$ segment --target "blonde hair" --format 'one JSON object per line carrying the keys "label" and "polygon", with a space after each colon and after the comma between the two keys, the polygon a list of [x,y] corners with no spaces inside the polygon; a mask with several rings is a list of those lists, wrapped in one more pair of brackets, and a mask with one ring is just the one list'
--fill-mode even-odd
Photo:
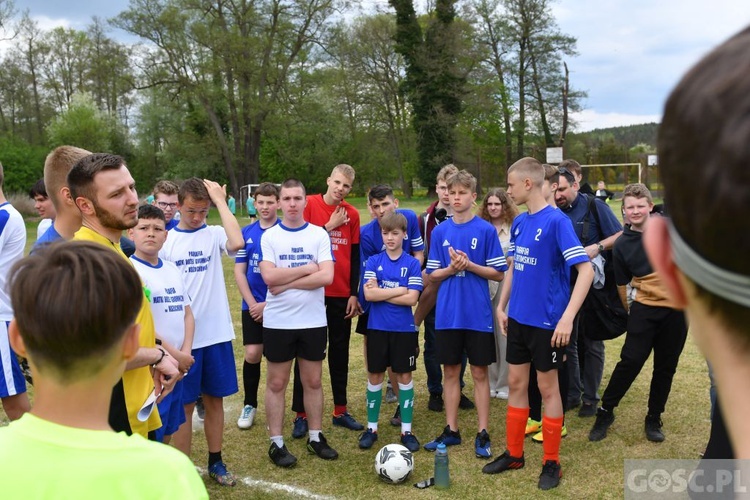
{"label": "blonde hair", "polygon": [[459,171],[455,165],[451,164],[448,164],[441,168],[437,175],[436,180],[438,182],[442,181],[446,181],[451,176],[455,174]]}
{"label": "blonde hair", "polygon": [[531,157],[526,157],[518,160],[508,169],[508,173],[516,172],[523,177],[527,177],[533,182],[535,186],[541,187],[545,179],[545,169],[539,160]]}
{"label": "blonde hair", "polygon": [[58,198],[61,187],[68,186],[67,179],[67,175],[76,163],[83,158],[91,154],[91,152],[74,146],[65,145],[56,148],[48,154],[45,161],[44,168],[44,181],[48,196],[52,202],[55,208],[59,210],[61,202]]}
{"label": "blonde hair", "polygon": [[355,171],[353,167],[347,164],[339,164],[334,167],[331,172],[331,177],[334,173],[338,172],[345,176],[353,182],[355,178]]}

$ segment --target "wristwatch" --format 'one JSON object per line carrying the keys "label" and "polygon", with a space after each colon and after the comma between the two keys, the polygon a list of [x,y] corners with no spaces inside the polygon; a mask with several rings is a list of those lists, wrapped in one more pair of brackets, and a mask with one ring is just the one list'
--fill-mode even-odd
{"label": "wristwatch", "polygon": [[605,247],[600,242],[598,243],[597,244],[597,248],[600,254],[601,253],[604,251],[605,251]]}

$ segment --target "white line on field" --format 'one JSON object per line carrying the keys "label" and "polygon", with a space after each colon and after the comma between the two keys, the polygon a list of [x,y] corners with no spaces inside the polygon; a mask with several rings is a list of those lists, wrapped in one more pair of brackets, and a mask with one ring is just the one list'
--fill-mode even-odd
{"label": "white line on field", "polygon": [[[315,494],[304,489],[289,485],[262,480],[254,479],[250,477],[246,477],[239,480],[244,484],[251,487],[262,490],[269,493],[274,492],[283,492],[292,495],[297,498],[302,498],[312,500],[335,500],[335,497]],[[201,476],[207,476],[207,469],[197,466],[195,467]]]}
{"label": "white line on field", "polygon": [[255,479],[247,477],[240,480],[245,484],[249,486],[261,489],[267,492],[280,491],[294,496],[298,498],[303,498],[313,500],[332,500],[334,497],[315,494],[304,489],[284,484]]}

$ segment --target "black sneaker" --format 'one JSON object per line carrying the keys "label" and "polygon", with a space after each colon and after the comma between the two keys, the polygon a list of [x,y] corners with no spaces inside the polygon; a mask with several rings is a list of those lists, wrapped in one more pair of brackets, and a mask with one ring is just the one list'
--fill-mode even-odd
{"label": "black sneaker", "polygon": [[558,486],[562,476],[560,464],[552,460],[548,460],[544,463],[542,471],[539,477],[538,488],[542,490],[549,490]]}
{"label": "black sneaker", "polygon": [[578,417],[590,417],[595,416],[597,412],[597,408],[595,404],[587,403],[584,402],[581,406],[578,413]]}
{"label": "black sneaker", "polygon": [[327,444],[327,441],[321,432],[319,435],[319,441],[313,442],[308,439],[307,446],[308,451],[314,454],[323,459],[328,460],[333,460],[338,458],[338,452],[332,448]]}
{"label": "black sneaker", "polygon": [[662,431],[662,426],[663,424],[659,416],[647,415],[645,421],[645,433],[648,440],[652,442],[662,442],[666,439]]}
{"label": "black sneaker", "polygon": [[400,405],[398,406],[397,406],[396,410],[393,416],[390,420],[390,424],[393,426],[397,426],[397,427],[401,426],[402,422],[401,417]]}
{"label": "black sneaker", "polygon": [[436,412],[442,412],[444,409],[444,404],[442,394],[438,393],[430,393],[428,404],[428,410]]}
{"label": "black sneaker", "polygon": [[461,394],[461,395],[459,403],[459,408],[465,410],[470,410],[475,408],[475,404],[466,396],[462,393]]}
{"label": "black sneaker", "polygon": [[482,472],[486,474],[495,474],[510,470],[523,468],[525,464],[525,459],[523,455],[520,458],[511,456],[507,450],[497,458],[483,467]]}
{"label": "black sneaker", "polygon": [[613,411],[608,411],[603,408],[599,408],[596,415],[596,420],[589,434],[589,440],[594,442],[603,440],[607,435],[607,431],[614,421],[615,417]]}
{"label": "black sneaker", "polygon": [[297,458],[289,452],[284,444],[280,449],[276,443],[272,443],[269,449],[268,453],[270,458],[275,465],[286,468],[294,466],[297,462]]}

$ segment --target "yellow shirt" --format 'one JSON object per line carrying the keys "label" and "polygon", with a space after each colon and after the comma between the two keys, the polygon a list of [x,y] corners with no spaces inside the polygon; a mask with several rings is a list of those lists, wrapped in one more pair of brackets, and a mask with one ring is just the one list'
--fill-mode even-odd
{"label": "yellow shirt", "polygon": [[[150,368],[145,366],[139,368],[128,370],[123,374],[123,384],[128,417],[132,432],[147,437],[149,431],[157,430],[162,424],[157,410],[153,411],[148,421],[144,422],[139,421],[137,417],[138,412],[154,388],[153,380]],[[144,300],[135,322],[140,325],[139,343],[140,347],[155,347],[155,328],[149,303],[144,293]],[[116,244],[100,234],[86,227],[82,227],[74,235],[73,240],[79,240],[92,241],[103,245],[118,253],[132,265],[131,261],[127,258],[120,247],[119,242]]]}

